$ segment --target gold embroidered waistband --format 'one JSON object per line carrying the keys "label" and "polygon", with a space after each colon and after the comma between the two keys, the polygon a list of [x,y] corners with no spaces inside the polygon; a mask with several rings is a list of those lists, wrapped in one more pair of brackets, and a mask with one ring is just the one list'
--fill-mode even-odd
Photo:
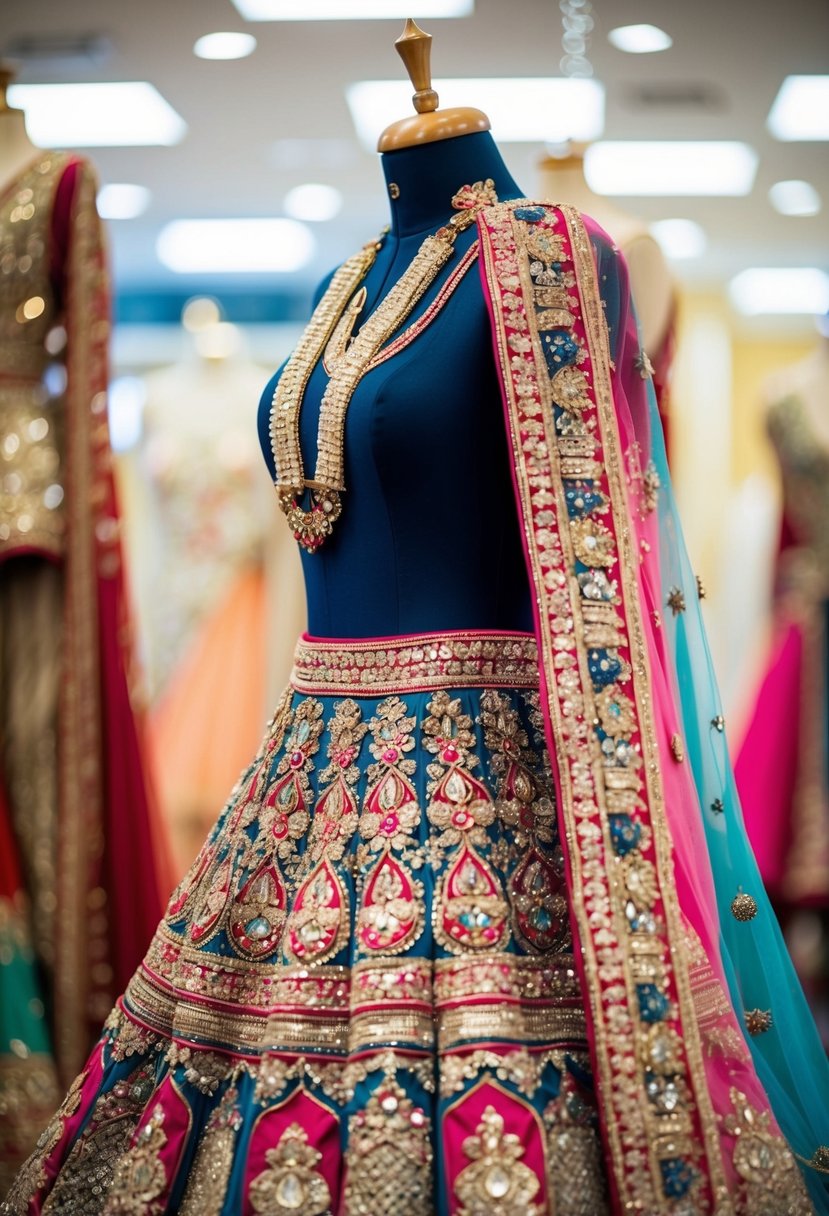
{"label": "gold embroidered waistband", "polygon": [[538,688],[538,656],[535,638],[531,635],[517,633],[470,631],[357,640],[327,640],[301,637],[296,649],[291,684],[299,692],[335,695],[346,692],[382,695],[397,691],[425,691],[439,688],[485,687]]}

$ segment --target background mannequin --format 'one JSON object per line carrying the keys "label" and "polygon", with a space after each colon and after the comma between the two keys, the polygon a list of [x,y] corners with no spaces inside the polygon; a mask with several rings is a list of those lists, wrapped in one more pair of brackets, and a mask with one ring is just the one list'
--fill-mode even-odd
{"label": "background mannequin", "polygon": [[0,183],[4,184],[13,180],[35,157],[39,151],[29,137],[26,127],[24,111],[10,107],[7,100],[7,89],[16,74],[9,65],[0,62]]}
{"label": "background mannequin", "polygon": [[235,327],[218,321],[194,334],[186,357],[172,366],[152,371],[144,379],[143,435],[139,452],[120,458],[120,481],[126,488],[127,533],[145,660],[151,686],[150,742],[162,810],[170,829],[178,874],[186,869],[232,785],[256,748],[263,725],[289,675],[295,638],[304,629],[304,601],[296,545],[273,510],[273,499],[256,441],[253,416],[263,377],[262,369],[246,357]]}
{"label": "background mannequin", "polygon": [[767,428],[782,473],[783,507],[775,576],[772,642],[757,694],[755,706],[737,759],[736,772],[748,830],[765,882],[776,901],[794,956],[819,1021],[825,1042],[829,1043],[829,775],[827,771],[827,604],[829,600],[829,548],[826,525],[829,512],[829,339],[824,336],[809,357],[775,375],[767,384]]}

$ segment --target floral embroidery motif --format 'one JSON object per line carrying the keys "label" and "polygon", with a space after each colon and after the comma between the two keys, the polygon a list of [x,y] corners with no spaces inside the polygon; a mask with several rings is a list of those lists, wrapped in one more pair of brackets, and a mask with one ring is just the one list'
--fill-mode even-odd
{"label": "floral embroidery motif", "polygon": [[163,1192],[167,1184],[166,1171],[159,1155],[168,1140],[163,1130],[164,1110],[158,1105],[147,1123],[141,1128],[136,1141],[123,1155],[116,1166],[114,1179],[104,1211],[104,1216],[148,1216],[161,1210],[156,1201]]}
{"label": "floral embroidery motif", "polygon": [[463,1152],[470,1162],[458,1175],[454,1183],[455,1194],[460,1203],[456,1216],[543,1216],[543,1206],[532,1201],[540,1189],[540,1183],[535,1173],[520,1160],[525,1151],[518,1136],[504,1131],[504,1118],[490,1105],[485,1108],[475,1134],[466,1138],[463,1143]]}
{"label": "floral embroidery motif", "polygon": [[460,698],[452,699],[444,689],[432,695],[422,727],[426,749],[437,758],[427,766],[429,801],[426,816],[439,833],[430,840],[431,864],[437,869],[445,863],[448,854],[457,852],[438,884],[433,907],[433,923],[437,941],[454,953],[471,950],[490,951],[500,946],[509,936],[508,907],[497,875],[483,854],[492,844],[486,830],[496,821],[496,807],[487,787],[471,773],[480,762],[470,750],[476,744],[470,716],[462,712]]}
{"label": "floral embroidery motif", "polygon": [[401,953],[419,937],[423,927],[422,884],[412,876],[411,868],[420,868],[423,862],[422,851],[414,846],[414,835],[421,818],[416,793],[410,779],[416,769],[415,761],[406,755],[416,747],[412,734],[415,723],[400,698],[395,696],[383,700],[369,725],[372,735],[370,750],[375,762],[368,769],[369,786],[365,796],[359,822],[359,831],[362,841],[357,850],[357,862],[361,871],[361,899],[355,928],[360,952]]}
{"label": "floral embroidery motif", "polygon": [[323,1155],[308,1142],[307,1132],[298,1124],[293,1122],[283,1133],[276,1147],[266,1152],[267,1168],[254,1178],[250,1185],[249,1196],[252,1209],[261,1216],[278,1216],[290,1212],[300,1212],[305,1216],[320,1216],[328,1212],[331,1199],[328,1184],[316,1168]]}
{"label": "floral embroidery motif", "polygon": [[396,1081],[388,1073],[372,1094],[364,1110],[357,1112],[349,1121],[346,1185],[344,1191],[344,1213],[348,1216],[373,1216],[381,1212],[386,1216],[429,1216],[433,1212],[432,1189],[432,1153],[429,1134],[430,1122],[423,1109],[415,1105]]}

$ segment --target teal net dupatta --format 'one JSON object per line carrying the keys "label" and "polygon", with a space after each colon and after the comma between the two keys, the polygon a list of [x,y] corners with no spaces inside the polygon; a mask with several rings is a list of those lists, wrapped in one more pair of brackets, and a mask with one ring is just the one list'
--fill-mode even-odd
{"label": "teal net dupatta", "polygon": [[642,352],[623,259],[604,232],[572,209],[518,200],[486,209],[479,217],[481,272],[502,389],[526,559],[535,594],[535,623],[548,745],[556,760],[558,808],[571,900],[576,957],[584,989],[614,1210],[656,1213],[773,1216],[829,1211],[829,1068],[751,854],[736,794],[714,674],[702,624],[697,583],[685,551],[665,456],[647,356]]}

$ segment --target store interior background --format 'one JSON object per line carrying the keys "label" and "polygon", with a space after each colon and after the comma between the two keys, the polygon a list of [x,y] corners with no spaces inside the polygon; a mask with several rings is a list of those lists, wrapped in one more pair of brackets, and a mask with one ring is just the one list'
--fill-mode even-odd
{"label": "store interior background", "polygon": [[[72,134],[73,105],[57,103],[65,131],[46,139],[23,92],[10,96],[28,112],[30,136],[37,144],[76,147],[95,162],[104,186],[131,184],[136,216],[109,219],[114,299],[112,423],[141,648],[158,736],[187,737],[169,697],[180,663],[189,661],[233,581],[254,566],[266,572],[266,600],[233,600],[262,647],[224,654],[227,665],[251,671],[252,705],[217,701],[229,735],[249,719],[254,750],[267,710],[285,677],[301,615],[298,566],[257,451],[254,419],[260,391],[301,330],[318,279],[383,227],[388,207],[375,151],[359,138],[346,96],[351,85],[368,80],[400,81],[401,97],[374,114],[373,132],[409,112],[410,88],[393,46],[406,14],[393,0],[375,0],[381,20],[309,20],[317,2],[257,4],[301,15],[291,20],[248,20],[231,0],[145,0],[140,4],[29,2],[4,11],[0,55],[18,65],[18,85],[148,81],[181,120],[169,143],[118,145],[119,133],[143,115],[100,111],[101,147]],[[564,78],[563,15],[575,12],[593,18],[584,53],[604,94],[604,112],[590,141],[740,141],[756,154],[756,169],[741,194],[682,194],[665,171],[646,194],[642,175],[621,188],[613,203],[648,224],[671,219],[694,221],[698,248],[679,257],[665,249],[677,292],[676,356],[671,389],[672,462],[691,555],[709,591],[706,614],[732,738],[737,738],[759,673],[768,626],[772,567],[778,526],[779,485],[763,418],[780,373],[828,339],[819,332],[829,305],[829,156],[829,92],[811,107],[811,138],[777,139],[767,125],[774,101],[788,76],[829,77],[829,7],[820,0],[797,0],[772,8],[741,0],[689,4],[674,0],[508,0],[468,0],[466,16],[438,19],[428,5],[411,13],[433,36],[433,78],[469,78],[462,102],[489,113],[506,162],[529,196],[539,194],[540,164],[551,147],[582,133],[583,105],[534,100],[521,78]],[[238,269],[241,241],[220,236],[211,243],[223,270],[171,270],[158,255],[166,226],[178,220],[292,218],[303,226],[288,235],[293,256],[307,243],[308,255],[294,270]],[[196,795],[171,821],[179,869],[186,863],[220,805],[204,808]],[[245,58],[209,61],[194,54],[196,39],[222,30],[253,35],[256,49]],[[746,313],[734,301],[734,278],[755,268],[813,272],[806,289],[783,279],[754,291]],[[626,53],[609,42],[611,29],[648,22],[669,34],[672,46],[656,53]],[[808,182],[824,209],[786,216],[774,208],[769,190],[780,181]],[[488,79],[512,77],[513,130],[500,125]],[[202,296],[216,302],[189,307],[187,329],[179,322],[186,303]],[[110,191],[102,209],[129,205]],[[334,188],[328,192],[294,192],[307,184]],[[352,0],[332,0],[328,8],[350,9]]]}

